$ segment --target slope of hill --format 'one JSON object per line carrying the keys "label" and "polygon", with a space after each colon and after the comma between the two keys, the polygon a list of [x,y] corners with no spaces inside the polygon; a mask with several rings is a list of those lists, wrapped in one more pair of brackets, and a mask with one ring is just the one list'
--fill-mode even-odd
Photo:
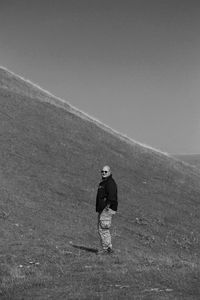
{"label": "slope of hill", "polygon": [[198,168],[200,168],[200,154],[195,154],[187,155],[181,154],[179,155],[175,155],[176,158],[197,167]]}
{"label": "slope of hill", "polygon": [[[22,77],[17,75],[3,67],[0,67],[1,75],[1,88],[11,91],[32,99],[36,98],[40,101],[45,102],[56,105],[58,107],[65,109],[69,112],[71,112],[76,115],[88,121],[98,125],[101,128],[116,136],[126,142],[132,144],[136,142],[125,135],[120,133],[96,119],[92,117],[71,105],[65,100],[55,96],[42,88],[36,84],[32,83],[31,81],[27,80]],[[152,147],[145,145],[141,143],[136,143],[138,144],[147,148],[152,149]],[[153,150],[160,152],[160,151],[156,149]]]}
{"label": "slope of hill", "polygon": [[[1,299],[157,299],[198,299],[200,295],[199,280],[200,270],[199,266],[200,228],[199,210],[200,202],[200,172],[196,169],[159,152],[132,142],[92,120],[82,113],[78,113],[68,104],[64,103],[4,69],[0,69],[0,211],[1,249],[0,259]],[[119,211],[113,222],[113,243],[117,253],[113,256],[98,256],[91,252],[72,247],[71,241],[77,245],[82,245],[86,248],[99,248],[96,226],[95,200],[97,185],[100,179],[100,168],[105,164],[110,164],[119,189]]]}

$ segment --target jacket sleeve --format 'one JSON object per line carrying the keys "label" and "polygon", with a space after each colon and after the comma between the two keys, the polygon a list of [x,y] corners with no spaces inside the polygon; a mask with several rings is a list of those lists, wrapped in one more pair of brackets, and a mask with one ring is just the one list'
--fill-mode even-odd
{"label": "jacket sleeve", "polygon": [[114,181],[110,181],[107,186],[106,189],[107,195],[107,199],[106,204],[110,206],[115,203],[117,202],[117,186],[115,182]]}

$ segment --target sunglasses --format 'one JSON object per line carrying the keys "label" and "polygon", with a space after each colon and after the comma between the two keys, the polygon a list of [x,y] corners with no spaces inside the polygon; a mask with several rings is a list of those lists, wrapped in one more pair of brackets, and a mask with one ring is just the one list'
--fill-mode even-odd
{"label": "sunglasses", "polygon": [[106,170],[102,170],[101,173],[108,173],[108,171]]}

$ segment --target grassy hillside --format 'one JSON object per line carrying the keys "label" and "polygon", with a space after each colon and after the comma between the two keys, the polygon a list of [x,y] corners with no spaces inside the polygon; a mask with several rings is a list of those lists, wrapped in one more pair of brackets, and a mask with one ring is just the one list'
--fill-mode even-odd
{"label": "grassy hillside", "polygon": [[192,154],[190,155],[176,155],[176,158],[197,167],[198,168],[200,168],[200,154]]}
{"label": "grassy hillside", "polygon": [[[39,90],[30,84],[0,68],[0,235],[0,261],[1,299],[167,299],[200,299],[199,279],[200,275],[199,257],[200,235],[199,231],[200,225],[199,211],[200,205],[200,172],[196,169],[161,153],[124,140],[96,123],[75,112],[68,104],[59,105],[59,100]],[[119,211],[113,221],[113,245],[116,250],[113,256],[100,256],[77,247],[72,247],[71,242],[77,245],[82,245],[86,248],[100,248],[96,228],[95,198],[97,186],[100,179],[100,170],[103,164],[110,164],[119,189]]]}

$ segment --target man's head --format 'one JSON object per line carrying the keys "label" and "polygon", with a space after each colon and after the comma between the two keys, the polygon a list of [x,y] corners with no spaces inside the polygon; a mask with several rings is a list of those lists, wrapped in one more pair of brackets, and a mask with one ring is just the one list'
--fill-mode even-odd
{"label": "man's head", "polygon": [[110,167],[106,165],[106,166],[103,167],[101,171],[101,175],[103,179],[105,179],[111,175],[111,171]]}

